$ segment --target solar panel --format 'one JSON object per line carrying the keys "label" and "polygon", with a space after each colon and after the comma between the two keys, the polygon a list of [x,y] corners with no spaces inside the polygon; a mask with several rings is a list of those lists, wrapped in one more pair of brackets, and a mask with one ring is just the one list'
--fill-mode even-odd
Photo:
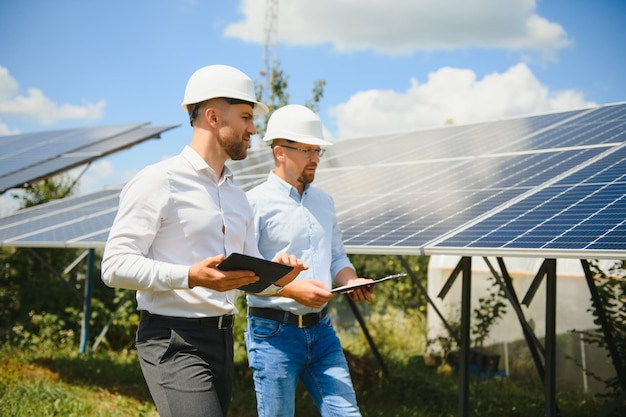
{"label": "solar panel", "polygon": [[[318,168],[315,184],[333,196],[347,251],[353,253],[398,254],[503,255],[562,256],[623,258],[625,254],[625,176],[626,103],[600,107],[459,126],[340,140],[328,149]],[[4,245],[29,245],[40,244],[82,247],[103,247],[117,206],[118,191],[112,190],[105,200],[91,197],[82,202],[70,200],[69,205],[83,208],[75,214],[63,213],[60,205],[43,205],[55,211],[28,225],[22,221],[15,229],[0,224],[0,242]],[[267,148],[251,150],[246,160],[229,162],[237,184],[246,190],[265,180],[273,165],[271,151]]]}
{"label": "solar panel", "polygon": [[316,185],[334,195],[344,239],[349,251],[368,253],[420,253],[429,242],[456,230],[482,216],[494,212],[551,179],[571,174],[579,165],[626,139],[624,132],[626,107],[619,105],[597,109],[584,110],[472,125],[408,133],[383,142],[380,138],[342,141],[329,149],[330,159],[325,159],[318,170]]}
{"label": "solar panel", "polygon": [[539,187],[521,201],[504,208],[488,218],[470,226],[434,244],[429,253],[440,253],[445,247],[445,252],[452,250],[461,256],[466,250],[487,252],[493,255],[500,253],[523,256],[536,256],[541,253],[551,252],[558,257],[623,259],[626,255],[626,143],[607,151],[599,157],[570,175],[545,187]]}
{"label": "solar panel", "polygon": [[0,195],[11,188],[21,187],[28,183],[48,177],[94,160],[152,138],[158,138],[162,132],[172,129],[178,125],[150,126],[143,124],[136,124],[73,129],[4,136],[0,136]]}
{"label": "solar panel", "polygon": [[113,188],[86,195],[71,197],[53,201],[19,211],[12,215],[0,218],[0,234],[2,246],[41,247],[69,247],[86,248],[103,247],[118,208],[120,188]]}

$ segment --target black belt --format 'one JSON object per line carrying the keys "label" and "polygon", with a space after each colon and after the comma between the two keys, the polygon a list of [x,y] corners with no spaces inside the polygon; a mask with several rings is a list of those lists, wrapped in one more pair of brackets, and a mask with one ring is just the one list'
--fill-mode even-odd
{"label": "black belt", "polygon": [[154,325],[175,328],[203,328],[226,329],[233,328],[235,317],[234,315],[226,315],[210,317],[196,318],[172,317],[152,314],[147,311],[143,310],[141,312],[141,321],[144,321]]}
{"label": "black belt", "polygon": [[299,328],[310,327],[316,324],[327,315],[328,309],[326,306],[322,311],[315,313],[311,313],[303,315],[298,315],[285,311],[271,308],[249,307],[248,310],[248,314],[252,316],[277,321],[282,323],[298,325]]}

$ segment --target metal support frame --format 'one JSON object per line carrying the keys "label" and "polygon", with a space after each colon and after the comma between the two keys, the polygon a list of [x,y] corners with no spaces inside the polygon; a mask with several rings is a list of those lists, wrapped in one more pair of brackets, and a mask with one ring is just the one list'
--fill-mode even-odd
{"label": "metal support frame", "polygon": [[[502,287],[519,319],[536,367],[544,386],[545,406],[545,417],[556,417],[560,415],[556,402],[556,373],[555,360],[556,338],[556,259],[545,259],[533,281],[522,303],[529,305],[544,277],[546,278],[546,319],[545,352],[541,347],[540,343],[534,334],[524,316],[514,291],[510,277],[501,258],[497,258],[503,273],[503,278],[498,274],[488,260],[484,258],[498,282]],[[461,335],[459,369],[459,384],[458,417],[469,417],[469,369],[471,305],[471,257],[462,257],[454,270],[444,285],[438,296],[443,299],[454,283],[459,274],[462,273],[461,310]],[[541,363],[540,353],[544,355],[544,364]]]}
{"label": "metal support frame", "polygon": [[26,248],[40,263],[63,282],[71,292],[80,298],[80,292],[63,276],[69,273],[88,255],[87,275],[85,281],[85,286],[83,294],[83,316],[81,322],[81,338],[79,348],[79,353],[88,353],[88,342],[91,313],[91,306],[92,284],[94,269],[95,249],[90,249],[83,252],[61,273],[57,271],[49,264],[32,248]]}
{"label": "metal support frame", "polygon": [[460,385],[458,405],[459,416],[469,416],[469,404],[470,354],[470,333],[471,311],[471,257],[464,257],[461,261],[463,274],[462,281],[461,327],[460,364],[459,380]]}
{"label": "metal support frame", "polygon": [[553,417],[561,415],[556,403],[556,298],[556,259],[545,259],[521,303],[529,307],[544,277],[546,286],[545,313],[545,343],[543,384],[544,390],[545,417]]}
{"label": "metal support frame", "polygon": [[401,255],[398,255],[398,258],[412,280],[416,284],[419,289],[424,295],[428,303],[434,310],[448,331],[451,337],[460,345],[460,341],[459,336],[452,328],[429,295],[426,287],[421,283],[417,277],[413,272],[410,267],[405,257]]}
{"label": "metal support frame", "polygon": [[545,305],[546,313],[545,344],[546,351],[545,364],[544,386],[545,406],[545,416],[550,417],[560,415],[557,408],[556,399],[556,302],[556,292],[557,288],[556,283],[556,259],[547,259],[543,261],[546,268],[545,278],[546,280],[546,294]]}
{"label": "metal support frame", "polygon": [[596,311],[598,320],[602,329],[609,354],[615,368],[622,393],[614,401],[609,403],[601,410],[600,417],[608,416],[611,412],[615,410],[626,401],[626,376],[624,372],[624,365],[618,352],[613,335],[613,330],[611,325],[607,318],[600,296],[594,282],[593,275],[587,260],[581,260],[581,264],[584,272],[585,277],[591,296],[593,305]]}
{"label": "metal support frame", "polygon": [[85,281],[83,309],[83,317],[81,325],[81,338],[79,348],[79,353],[89,354],[89,349],[88,344],[91,316],[91,307],[92,285],[94,268],[95,250],[93,249],[89,249],[88,263],[87,270],[87,275]]}
{"label": "metal support frame", "polygon": [[[512,284],[512,280],[502,258],[497,258],[502,276],[500,276],[487,257],[483,257],[485,262],[496,279],[502,287],[517,316],[520,323],[539,376],[544,385],[545,405],[545,416],[561,416],[560,411],[556,402],[556,366],[556,284],[557,272],[555,259],[545,259],[527,292],[522,304],[528,306],[532,300],[544,276],[546,280],[546,345],[544,349],[526,320]],[[626,401],[626,376],[624,372],[624,366],[618,353],[613,336],[611,325],[608,321],[587,260],[580,260],[591,296],[594,308],[597,313],[599,322],[604,335],[608,350],[618,377],[622,391],[621,395],[606,404],[599,413],[597,417],[607,417]],[[542,357],[545,361],[545,370],[543,364]]]}
{"label": "metal support frame", "polygon": [[[405,257],[399,254],[397,257],[410,277],[427,299],[427,301],[435,311],[453,339],[460,345],[461,343],[458,335],[453,330],[429,295],[428,291],[415,275],[412,270]],[[366,323],[355,302],[353,301],[346,295],[346,299],[351,310],[363,331],[373,353],[380,365],[384,376],[389,376],[388,370],[367,328]]]}
{"label": "metal support frame", "polygon": [[460,349],[459,368],[459,384],[458,417],[469,417],[469,399],[470,359],[470,332],[471,310],[471,267],[472,261],[471,257],[462,257],[438,295],[439,298],[443,299],[454,283],[459,274],[462,273],[461,320],[460,338],[459,345]]}
{"label": "metal support frame", "polygon": [[121,309],[127,300],[131,295],[136,292],[132,290],[127,290],[116,306],[112,314],[107,323],[100,332],[93,344],[92,348],[92,352],[96,352],[96,351],[101,343],[113,322],[120,312]]}
{"label": "metal support frame", "polygon": [[383,359],[378,350],[367,328],[365,321],[362,316],[355,302],[346,294],[346,299],[350,308],[361,327],[373,353],[380,365],[384,376],[386,377],[389,375],[388,370],[385,364]]}
{"label": "metal support frame", "polygon": [[502,258],[497,258],[498,263],[502,273],[502,277],[494,268],[488,258],[485,257],[484,260],[497,281],[501,286],[507,298],[511,304],[521,326],[523,334],[532,357],[540,380],[543,381],[545,374],[543,364],[543,359],[545,352],[543,346],[536,336],[533,330],[525,317],[513,286],[512,280]]}

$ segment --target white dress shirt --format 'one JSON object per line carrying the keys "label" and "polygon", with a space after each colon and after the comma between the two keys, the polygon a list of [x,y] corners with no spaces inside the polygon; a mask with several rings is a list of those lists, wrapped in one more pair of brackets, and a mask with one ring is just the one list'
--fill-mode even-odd
{"label": "white dress shirt", "polygon": [[200,287],[188,288],[188,273],[190,266],[210,256],[235,252],[260,257],[255,240],[252,211],[242,190],[234,185],[231,171],[225,166],[221,177],[193,150],[187,145],[179,155],[144,168],[121,191],[119,209],[105,247],[102,263],[102,279],[108,286],[137,290],[137,308],[156,314],[180,317],[204,317],[238,313],[234,303],[239,290],[220,292]]}

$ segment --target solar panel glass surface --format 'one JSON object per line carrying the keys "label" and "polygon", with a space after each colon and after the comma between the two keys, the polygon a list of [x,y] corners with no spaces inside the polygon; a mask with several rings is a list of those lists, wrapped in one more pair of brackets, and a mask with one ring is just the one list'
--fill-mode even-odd
{"label": "solar panel glass surface", "polygon": [[[350,252],[415,254],[423,252],[459,255],[466,251],[484,255],[486,250],[506,254],[530,253],[534,255],[569,253],[615,254],[625,250],[625,151],[619,147],[626,139],[626,104],[596,108],[467,125],[340,140],[329,147],[318,168],[315,185],[330,193],[334,200],[346,246]],[[55,211],[40,217],[33,211],[28,213],[28,224],[10,219],[20,227],[18,240],[33,243],[61,241],[74,246],[103,245],[117,207],[118,190],[107,190],[104,199],[90,196],[85,200],[72,200],[70,207],[46,204],[46,210]],[[265,180],[273,165],[270,148],[250,150],[247,160],[227,162],[235,174],[235,182],[245,190]],[[0,237],[15,233],[0,221]]]}
{"label": "solar panel glass surface", "polygon": [[11,188],[22,187],[27,184],[87,163],[116,151],[127,148],[145,140],[156,137],[166,130],[172,129],[175,125],[163,126],[147,126],[143,124],[85,128],[0,137],[0,194]]}
{"label": "solar panel glass surface", "polygon": [[626,146],[621,146],[607,151],[603,156],[561,180],[538,190],[522,200],[504,208],[483,221],[477,223],[436,244],[438,248],[446,247],[459,249],[468,248],[559,250],[566,251],[610,251],[612,256],[618,255],[614,251],[621,251],[626,257]]}

